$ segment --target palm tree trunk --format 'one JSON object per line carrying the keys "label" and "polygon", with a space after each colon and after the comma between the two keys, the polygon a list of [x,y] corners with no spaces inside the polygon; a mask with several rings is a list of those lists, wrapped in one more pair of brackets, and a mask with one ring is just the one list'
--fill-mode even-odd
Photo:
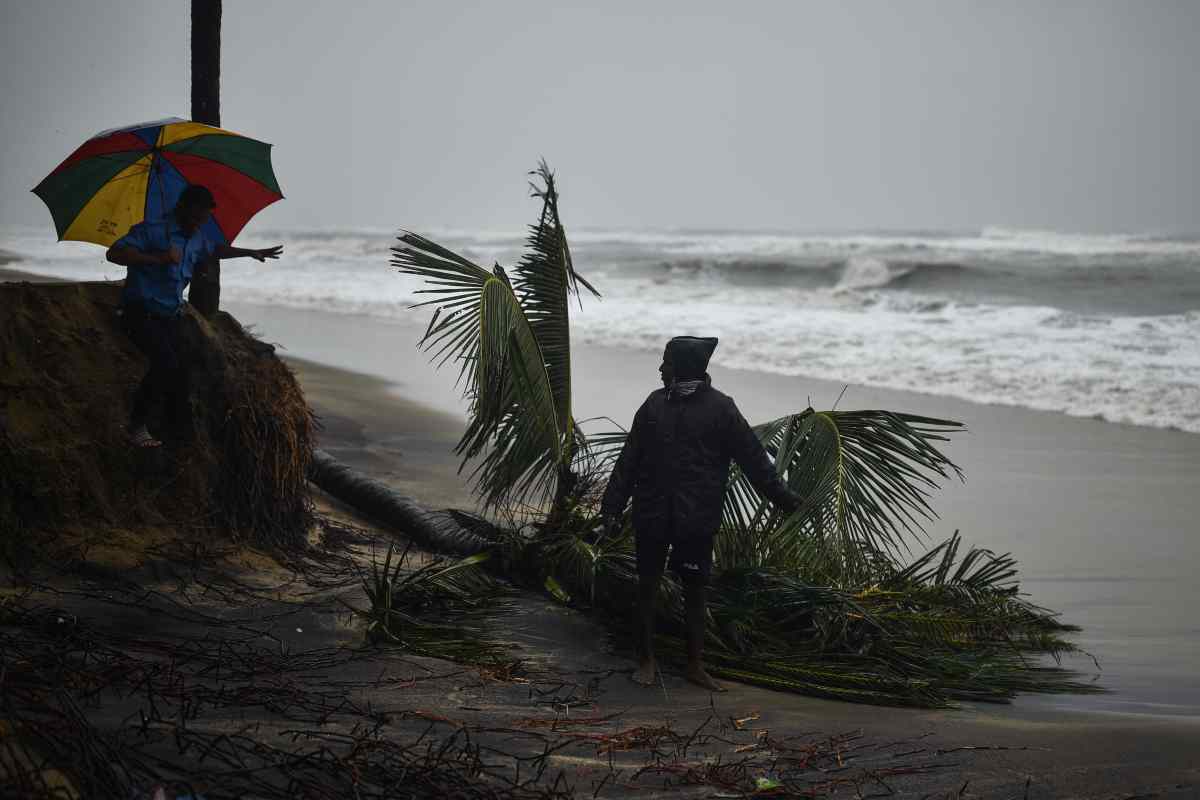
{"label": "palm tree trunk", "polygon": [[[193,121],[220,127],[220,32],[222,12],[222,0],[191,0],[191,115]],[[211,317],[219,309],[220,289],[220,261],[210,257],[199,265],[194,275],[188,297],[192,306],[206,317]]]}
{"label": "palm tree trunk", "polygon": [[424,508],[414,499],[403,495],[385,484],[356,471],[318,448],[314,452],[308,475],[310,480],[324,491],[367,515],[392,527],[418,544],[436,552],[445,552],[465,556],[487,551],[494,543],[463,527],[447,511],[431,511]]}
{"label": "palm tree trunk", "polygon": [[222,11],[222,0],[191,0],[191,112],[193,121],[215,126],[220,126],[219,94],[220,90],[220,34]]}
{"label": "palm tree trunk", "polygon": [[570,511],[568,504],[572,498],[579,476],[570,470],[569,466],[560,466],[558,470],[558,476],[551,508],[545,522],[546,530],[556,530],[566,521]]}

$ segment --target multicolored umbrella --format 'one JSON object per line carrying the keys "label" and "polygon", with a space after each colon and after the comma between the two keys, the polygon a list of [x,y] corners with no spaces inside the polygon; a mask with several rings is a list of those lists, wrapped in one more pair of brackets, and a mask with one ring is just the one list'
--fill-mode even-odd
{"label": "multicolored umbrella", "polygon": [[173,118],[101,132],[80,146],[32,191],[46,203],[54,220],[60,240],[86,241],[108,246],[142,220],[161,220],[173,207],[187,184],[202,184],[211,190],[218,206],[202,230],[215,243],[230,244],[255,212],[283,198],[270,163],[270,145],[223,129]]}

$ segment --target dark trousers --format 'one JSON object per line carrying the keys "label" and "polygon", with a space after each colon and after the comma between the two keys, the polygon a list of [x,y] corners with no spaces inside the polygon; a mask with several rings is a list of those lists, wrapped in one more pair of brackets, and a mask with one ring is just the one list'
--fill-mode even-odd
{"label": "dark trousers", "polygon": [[220,294],[220,261],[215,258],[209,258],[199,264],[192,278],[188,296],[188,300],[194,309],[206,318],[211,318],[219,308]]}
{"label": "dark trousers", "polygon": [[185,355],[181,330],[181,316],[163,317],[151,315],[141,303],[127,303],[124,309],[123,320],[126,331],[135,344],[149,360],[149,368],[134,395],[130,428],[135,429],[147,422],[154,405],[159,402],[164,403],[165,421],[174,434],[185,436],[190,427],[189,384],[189,366]]}

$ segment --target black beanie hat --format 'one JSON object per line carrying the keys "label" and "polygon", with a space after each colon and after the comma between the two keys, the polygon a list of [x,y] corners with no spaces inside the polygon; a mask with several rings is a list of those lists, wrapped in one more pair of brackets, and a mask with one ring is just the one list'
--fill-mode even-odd
{"label": "black beanie hat", "polygon": [[673,366],[676,379],[686,380],[701,378],[706,372],[709,360],[719,341],[716,337],[703,337],[679,336],[668,340],[663,359]]}

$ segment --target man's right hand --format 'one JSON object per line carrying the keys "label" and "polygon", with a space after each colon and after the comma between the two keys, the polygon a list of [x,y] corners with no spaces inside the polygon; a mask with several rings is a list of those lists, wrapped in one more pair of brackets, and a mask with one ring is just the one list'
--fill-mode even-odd
{"label": "man's right hand", "polygon": [[163,266],[168,266],[179,263],[182,257],[180,249],[173,244],[168,250],[158,253],[158,263]]}
{"label": "man's right hand", "polygon": [[804,505],[803,498],[797,493],[789,491],[788,495],[779,506],[785,514],[790,516],[800,510]]}
{"label": "man's right hand", "polygon": [[157,266],[170,266],[179,262],[179,249],[173,246],[168,250],[148,252],[141,254],[146,264]]}

